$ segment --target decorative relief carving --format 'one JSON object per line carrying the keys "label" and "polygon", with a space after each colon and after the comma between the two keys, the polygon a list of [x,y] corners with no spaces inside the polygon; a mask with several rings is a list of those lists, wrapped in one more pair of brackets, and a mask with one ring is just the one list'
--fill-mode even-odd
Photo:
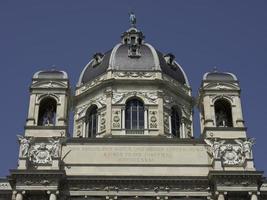
{"label": "decorative relief carving", "polygon": [[162,117],[164,117],[163,121],[164,119],[164,132],[168,134],[170,133],[169,124],[169,114],[166,112],[164,112],[164,116]]}
{"label": "decorative relief carving", "polygon": [[104,132],[106,129],[106,119],[105,115],[106,117],[106,112],[102,112],[100,115],[100,132]]}
{"label": "decorative relief carving", "polygon": [[77,120],[78,120],[83,117],[85,116],[87,109],[93,104],[95,104],[101,107],[98,107],[101,108],[104,106],[106,106],[106,98],[103,96],[100,97],[92,99],[87,103],[81,106],[77,107],[75,111],[75,115],[77,116]]}
{"label": "decorative relief carving", "polygon": [[185,183],[176,183],[175,185],[171,184],[171,185],[156,183],[152,184],[141,182],[131,183],[123,183],[125,184],[119,183],[115,183],[112,185],[107,184],[109,183],[101,183],[95,184],[97,183],[86,183],[84,182],[80,183],[76,182],[78,183],[72,184],[71,188],[72,190],[95,191],[105,191],[109,192],[114,191],[114,192],[125,191],[155,191],[156,193],[160,192],[181,191],[206,191],[210,190],[209,186],[208,185],[204,183],[202,185],[198,184],[195,184],[191,182]]}
{"label": "decorative relief carving", "polygon": [[54,138],[50,138],[49,141],[51,143],[40,143],[32,144],[32,139],[27,138],[20,136],[18,136],[20,141],[21,147],[21,157],[27,158],[30,161],[34,164],[51,164],[52,160],[52,158],[58,158],[60,157],[61,147],[61,139]]}
{"label": "decorative relief carving", "polygon": [[191,127],[192,129],[191,123],[187,122],[185,125],[185,126],[187,130],[187,135],[188,137],[192,137],[192,132]]}
{"label": "decorative relief carving", "polygon": [[31,87],[32,88],[67,88],[67,84],[63,82],[55,81],[38,81],[34,83]]}
{"label": "decorative relief carving", "polygon": [[37,94],[36,103],[39,104],[41,100],[47,97],[51,97],[55,99],[57,102],[57,104],[61,104],[61,100],[60,96],[54,93],[46,92],[47,93],[43,93],[38,95]]}
{"label": "decorative relief carving", "polygon": [[114,93],[112,99],[112,104],[118,104],[122,102],[122,101],[127,99],[128,97],[135,96],[140,96],[147,100],[150,104],[151,103],[155,104],[158,98],[158,96],[156,92],[127,92],[123,93]]}
{"label": "decorative relief carving", "polygon": [[84,84],[81,88],[81,92],[83,92],[88,90],[102,83],[102,81],[106,78],[104,76],[100,76],[102,77],[97,78],[90,82],[85,85]]}
{"label": "decorative relief carving", "polygon": [[32,140],[33,139],[29,137],[25,137],[23,136],[17,135],[20,145],[20,156],[23,157],[28,157],[29,155],[29,151]]}
{"label": "decorative relief carving", "polygon": [[210,139],[205,139],[206,144],[210,145],[209,146],[209,148],[207,148],[209,155],[214,159],[220,159],[221,157],[221,151],[220,149],[225,142],[225,140],[218,141],[218,139],[217,138],[214,138]]}
{"label": "decorative relief carving", "polygon": [[223,90],[237,90],[241,89],[236,85],[231,83],[210,83],[206,85],[202,88],[205,89],[209,89],[214,90],[212,89]]}
{"label": "decorative relief carving", "polygon": [[218,99],[224,99],[229,100],[232,104],[234,101],[233,100],[233,96],[232,95],[228,95],[222,94],[224,95],[214,95],[210,96],[212,95],[209,96],[212,98],[212,104],[214,104],[214,102]]}
{"label": "decorative relief carving", "polygon": [[50,138],[49,141],[51,145],[51,156],[55,158],[59,158],[60,157],[61,147],[61,139],[59,138]]}
{"label": "decorative relief carving", "polygon": [[82,129],[81,131],[82,127],[82,125],[83,124],[79,123],[76,125],[76,133],[77,137],[82,137]]}
{"label": "decorative relief carving", "polygon": [[243,141],[239,139],[237,139],[235,140],[237,144],[239,144],[241,146],[243,154],[244,155],[246,159],[252,159],[253,157],[252,152],[252,148],[255,143],[255,139],[253,138],[249,139],[245,139],[245,141]]}
{"label": "decorative relief carving", "polygon": [[157,128],[157,120],[158,122],[157,117],[157,111],[149,111],[149,120],[150,118],[149,126],[151,129],[156,128]]}
{"label": "decorative relief carving", "polygon": [[242,154],[241,153],[241,148],[238,146],[237,146],[230,144],[225,144],[227,145],[223,145],[220,149],[221,149],[222,163],[225,166],[234,166],[243,164],[244,160],[244,158]]}
{"label": "decorative relief carving", "polygon": [[181,110],[182,112],[183,117],[184,115],[187,119],[191,119],[190,118],[192,114],[192,109],[190,107],[186,106],[185,105],[180,103],[173,97],[169,95],[164,93],[163,97],[164,105],[169,107],[173,105],[177,105]]}
{"label": "decorative relief carving", "polygon": [[114,76],[116,77],[120,77],[135,78],[150,78],[155,77],[155,73],[147,72],[114,72]]}
{"label": "decorative relief carving", "polygon": [[222,162],[223,166],[239,166],[243,164],[246,158],[247,159],[251,159],[252,157],[252,147],[254,143],[254,139],[246,140],[245,141],[238,139],[230,142],[236,142],[234,143],[228,143],[227,144],[225,140],[218,140],[217,138],[213,138],[211,139],[205,139],[205,142],[209,145],[208,152],[210,156],[214,159],[220,159]]}
{"label": "decorative relief carving", "polygon": [[0,183],[0,189],[2,190],[6,189],[10,189],[11,187],[9,183]]}
{"label": "decorative relief carving", "polygon": [[117,109],[115,110],[113,110],[112,125],[112,127],[116,129],[120,129],[121,127],[121,110]]}
{"label": "decorative relief carving", "polygon": [[183,85],[179,82],[165,75],[163,75],[163,80],[164,80],[171,83],[175,86],[180,89],[184,92],[188,94],[190,90],[189,89],[186,85]]}
{"label": "decorative relief carving", "polygon": [[116,104],[121,102],[126,95],[126,93],[114,93],[112,99],[112,104]]}
{"label": "decorative relief carving", "polygon": [[31,147],[29,154],[29,160],[34,164],[51,164],[52,160],[52,156],[51,154],[52,148],[48,146],[44,143],[39,143],[41,144],[36,144]]}

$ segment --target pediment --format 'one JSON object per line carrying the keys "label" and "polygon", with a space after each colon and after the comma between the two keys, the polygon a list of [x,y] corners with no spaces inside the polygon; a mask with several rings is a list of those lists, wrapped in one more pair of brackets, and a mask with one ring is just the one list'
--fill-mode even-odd
{"label": "pediment", "polygon": [[42,81],[34,83],[31,87],[34,88],[67,88],[67,84],[63,83],[64,82],[54,81]]}
{"label": "pediment", "polygon": [[218,83],[210,83],[204,86],[203,89],[210,90],[240,90],[240,89],[237,85],[230,83],[220,83],[216,82]]}

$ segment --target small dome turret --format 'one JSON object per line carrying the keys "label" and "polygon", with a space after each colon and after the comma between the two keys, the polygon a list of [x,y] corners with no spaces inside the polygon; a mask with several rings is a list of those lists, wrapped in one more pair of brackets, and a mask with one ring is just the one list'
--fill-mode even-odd
{"label": "small dome turret", "polygon": [[68,76],[66,72],[64,71],[59,71],[54,69],[50,69],[52,70],[39,71],[34,74],[33,78],[36,79],[68,79]]}
{"label": "small dome turret", "polygon": [[232,73],[226,72],[218,72],[216,68],[212,71],[214,72],[208,72],[204,74],[203,79],[205,81],[227,81],[225,82],[230,81],[237,81],[237,77]]}

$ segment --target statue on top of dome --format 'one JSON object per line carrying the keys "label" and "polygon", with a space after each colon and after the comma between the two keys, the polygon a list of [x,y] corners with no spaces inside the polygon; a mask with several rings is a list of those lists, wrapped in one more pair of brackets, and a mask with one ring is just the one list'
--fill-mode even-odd
{"label": "statue on top of dome", "polygon": [[136,25],[136,17],[134,13],[132,12],[130,12],[129,15],[130,22],[132,27],[135,27]]}

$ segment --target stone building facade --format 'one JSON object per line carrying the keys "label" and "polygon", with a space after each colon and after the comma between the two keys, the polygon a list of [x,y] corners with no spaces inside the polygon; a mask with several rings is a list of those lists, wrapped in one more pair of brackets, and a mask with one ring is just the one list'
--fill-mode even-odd
{"label": "stone building facade", "polygon": [[[257,171],[254,165],[252,149],[255,140],[247,137],[242,111],[239,82],[235,74],[215,71],[206,73],[203,78],[198,97],[193,97],[187,76],[172,54],[163,54],[145,41],[143,33],[136,28],[133,14],[131,26],[121,37],[121,41],[107,53],[96,53],[81,73],[74,95],[71,93],[68,76],[64,71],[48,70],[35,73],[31,83],[29,110],[24,135],[18,137],[20,147],[18,167],[10,171],[10,175],[0,180],[0,199],[25,200],[45,199],[54,200],[80,200],[84,199],[105,200],[143,199],[168,200],[197,200],[208,199],[212,200],[267,199],[267,184],[261,171]],[[201,136],[194,138],[193,121],[193,107],[199,108]],[[69,134],[69,112],[74,112],[73,127],[73,134]]]}

